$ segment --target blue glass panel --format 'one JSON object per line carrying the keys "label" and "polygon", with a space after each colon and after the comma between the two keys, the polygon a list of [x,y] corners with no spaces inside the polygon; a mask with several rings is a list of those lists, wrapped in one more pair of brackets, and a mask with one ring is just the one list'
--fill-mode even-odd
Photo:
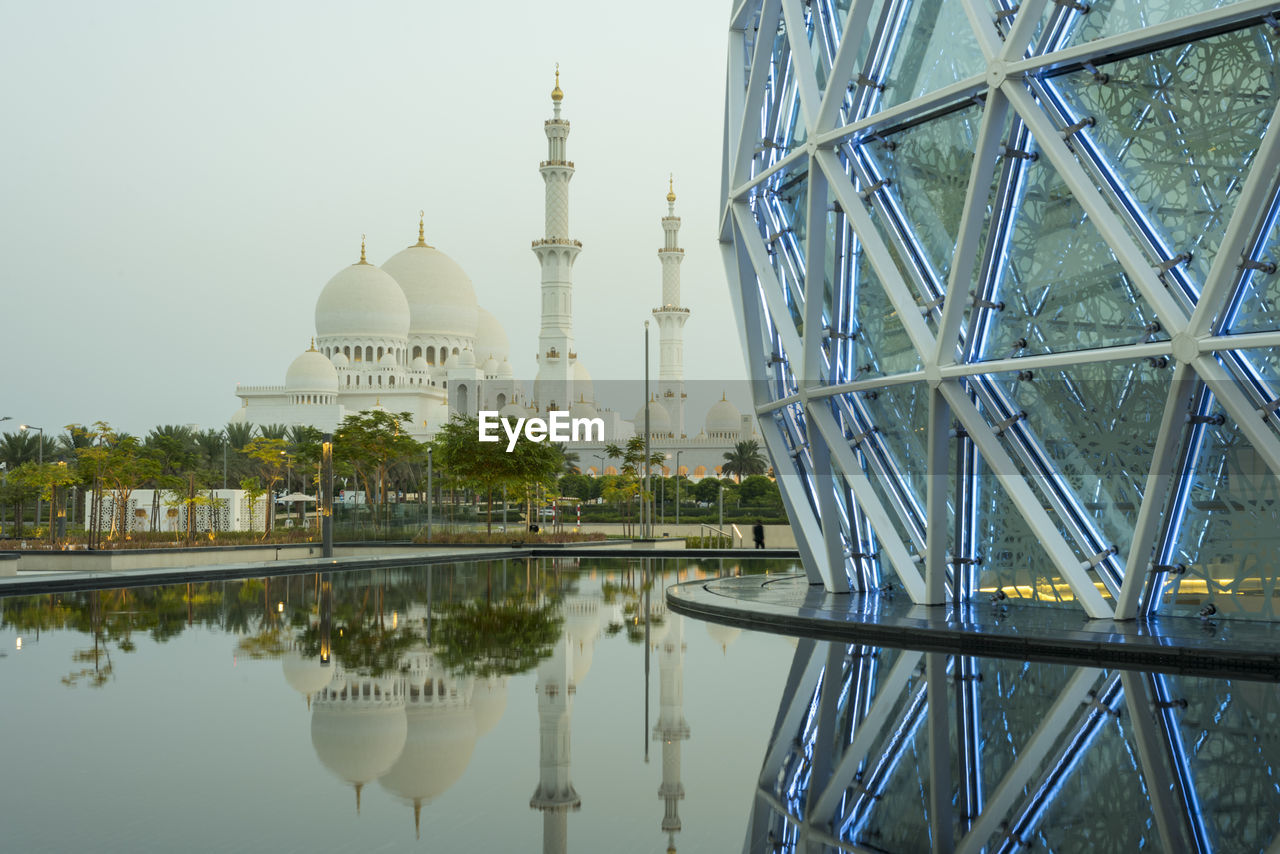
{"label": "blue glass panel", "polygon": [[[1186,268],[1193,281],[1204,284],[1240,192],[1242,175],[1246,173],[1277,103],[1277,69],[1271,30],[1256,26],[1097,66],[1107,82],[1084,70],[1053,78],[1052,84],[1062,92],[1076,115],[1093,118],[1097,123],[1086,131],[1147,217],[1155,223],[1171,254],[1192,253]],[[1084,17],[1093,20],[1096,10]]]}
{"label": "blue glass panel", "polygon": [[1117,546],[1121,559],[1127,557],[1134,526],[1170,386],[1173,368],[1164,360],[1143,360],[1136,362],[1098,362],[1079,364],[1063,369],[1041,369],[1019,375],[1012,373],[996,375],[996,380],[1014,406],[1027,413],[1026,423],[1085,512],[1111,545]]}
{"label": "blue glass panel", "polygon": [[977,307],[987,314],[989,329],[982,342],[975,342],[983,359],[998,359],[1031,354],[1083,350],[1168,338],[1152,323],[1157,319],[1118,262],[1113,252],[1049,161],[1043,156],[1023,167],[1020,200],[1006,256],[997,271],[998,287],[985,301],[995,307]]}
{"label": "blue glass panel", "polygon": [[912,100],[966,78],[983,73],[986,64],[962,4],[951,0],[914,0],[909,5],[905,21],[898,25],[896,46],[879,107],[886,108]]}
{"label": "blue glass panel", "polygon": [[1236,424],[1211,398],[1205,414],[1222,416],[1223,424],[1206,424],[1187,432],[1204,437],[1192,447],[1188,479],[1180,487],[1189,491],[1183,518],[1175,520],[1169,563],[1186,566],[1186,574],[1171,576],[1164,590],[1163,612],[1191,616],[1211,607],[1213,617],[1277,620],[1277,581],[1276,532],[1280,530],[1280,483]]}
{"label": "blue glass panel", "polygon": [[1082,15],[1076,15],[1070,42],[1076,44],[1152,26],[1207,10],[1215,9],[1228,4],[1233,0],[1099,0],[1089,4],[1089,13]]}
{"label": "blue glass panel", "polygon": [[926,123],[887,137],[866,147],[890,185],[885,190],[907,221],[933,272],[935,279],[944,289],[950,271],[973,162],[973,152],[982,115],[982,107],[970,104]]}
{"label": "blue glass panel", "polygon": [[[1226,318],[1218,317],[1214,326],[1225,333],[1242,333],[1280,330],[1280,275],[1274,270],[1280,270],[1280,216],[1273,216],[1259,242],[1260,248],[1254,260],[1263,265],[1272,265],[1272,272],[1261,270],[1245,271],[1237,293],[1229,306],[1230,316]],[[1280,204],[1280,199],[1272,205]]]}
{"label": "blue glass panel", "polygon": [[877,391],[863,394],[863,404],[870,413],[874,425],[878,430],[877,438],[882,442],[902,478],[904,484],[914,497],[918,507],[923,508],[927,494],[927,467],[929,389],[926,383],[920,382],[886,387]]}

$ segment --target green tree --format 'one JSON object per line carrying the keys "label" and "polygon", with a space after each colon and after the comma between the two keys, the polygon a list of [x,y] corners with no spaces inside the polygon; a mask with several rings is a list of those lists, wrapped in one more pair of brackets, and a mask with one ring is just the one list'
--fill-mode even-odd
{"label": "green tree", "polygon": [[458,414],[454,416],[437,434],[433,443],[433,458],[446,472],[467,486],[486,496],[486,532],[491,534],[493,494],[505,487],[510,491],[529,490],[532,486],[551,484],[563,465],[561,453],[554,444],[545,442],[537,443],[521,438],[509,453],[504,442],[478,442],[479,420]]}
{"label": "green tree", "polygon": [[374,524],[378,526],[380,518],[385,518],[388,495],[389,474],[396,463],[415,462],[425,453],[425,447],[412,438],[402,426],[413,417],[408,411],[394,413],[376,409],[345,416],[335,435],[334,452],[337,461],[351,466],[358,480],[363,483],[367,499],[374,510]]}
{"label": "green tree", "polygon": [[254,462],[259,477],[266,491],[268,500],[264,528],[264,538],[270,535],[273,525],[275,487],[282,479],[293,458],[289,453],[285,439],[257,437],[251,441],[239,452]]}
{"label": "green tree", "polygon": [[735,476],[739,484],[744,476],[765,474],[768,470],[768,463],[757,442],[753,440],[737,441],[733,450],[724,453],[725,462],[720,470],[726,475]]}

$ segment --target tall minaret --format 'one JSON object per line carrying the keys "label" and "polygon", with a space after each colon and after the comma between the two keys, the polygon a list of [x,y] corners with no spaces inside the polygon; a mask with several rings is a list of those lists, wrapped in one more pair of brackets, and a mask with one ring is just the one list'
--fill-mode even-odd
{"label": "tall minaret", "polygon": [[573,400],[573,363],[576,359],[572,333],[572,268],[581,249],[581,243],[568,237],[569,184],[574,174],[574,164],[567,159],[566,143],[570,128],[569,122],[561,118],[562,91],[559,86],[559,73],[557,64],[556,85],[551,94],[554,116],[543,124],[548,143],[548,158],[539,165],[545,184],[545,237],[532,243],[532,247],[540,262],[542,300],[538,363],[534,394],[538,409],[543,412],[550,408],[568,409]]}
{"label": "tall minaret", "polygon": [[573,648],[563,632],[551,656],[538,666],[536,689],[538,698],[540,760],[539,783],[530,801],[530,807],[543,813],[543,854],[564,854],[567,850],[567,812],[579,810],[582,802],[570,779],[570,734],[573,699],[576,687],[573,681]]}
{"label": "tall minaret", "polygon": [[680,306],[680,266],[684,257],[684,250],[678,247],[678,235],[681,219],[674,214],[675,195],[672,178],[669,182],[668,203],[668,215],[661,220],[665,238],[664,247],[657,251],[662,265],[662,305],[653,310],[660,332],[660,361],[658,386],[661,402],[672,420],[672,431],[682,439],[687,435],[685,413],[686,396],[683,377],[683,328],[689,317],[690,310]]}
{"label": "tall minaret", "polygon": [[675,852],[675,833],[683,829],[677,807],[686,794],[681,781],[681,742],[690,738],[690,729],[683,715],[683,662],[686,646],[684,640],[683,617],[669,613],[670,623],[662,643],[659,658],[660,680],[660,715],[653,731],[653,739],[662,741],[662,780],[658,793],[665,805],[661,828],[668,836],[668,852]]}

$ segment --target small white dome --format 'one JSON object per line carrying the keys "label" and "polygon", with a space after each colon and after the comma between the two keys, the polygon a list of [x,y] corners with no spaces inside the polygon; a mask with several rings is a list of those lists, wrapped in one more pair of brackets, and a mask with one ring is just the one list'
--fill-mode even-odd
{"label": "small white dome", "polygon": [[[313,747],[322,764],[337,777],[349,783],[360,785],[370,782],[385,773],[398,758],[405,744],[407,732],[407,722],[403,700],[388,702],[341,697],[343,690],[331,685],[321,691],[312,706],[311,735]],[[385,692],[388,680],[370,680],[357,677],[352,690],[360,691],[366,682],[379,682],[379,688]]]}
{"label": "small white dome", "polygon": [[[666,434],[671,432],[671,420],[663,405],[656,400],[652,400],[649,405],[649,433],[654,434]],[[645,407],[641,406],[634,419],[634,427],[636,434],[643,437],[645,424]]]}
{"label": "small white dome", "polygon": [[495,316],[482,307],[477,307],[476,351],[487,356],[491,355],[500,362],[509,356],[510,350],[508,338],[504,329]]}
{"label": "small white dome", "polygon": [[393,368],[397,366],[397,362],[395,356],[392,352],[386,352],[378,362],[379,367],[389,367]]}
{"label": "small white dome", "polygon": [[458,365],[465,368],[474,368],[476,365],[476,360],[474,352],[468,349],[464,349],[458,356]]}
{"label": "small white dome", "polygon": [[318,337],[354,336],[406,338],[409,330],[409,305],[397,281],[377,267],[364,263],[357,263],[341,270],[326,283],[317,301],[315,312],[315,324]]}
{"label": "small white dome", "polygon": [[469,278],[459,265],[442,252],[424,243],[406,248],[386,261],[382,267],[398,284],[407,302],[409,313],[409,334],[417,336],[441,335],[474,338],[477,333],[477,305],[473,286]]}
{"label": "small white dome", "polygon": [[287,683],[300,694],[309,697],[324,688],[330,683],[335,669],[320,662],[319,658],[305,658],[296,650],[290,650],[281,657],[283,673]]}
{"label": "small white dome", "polygon": [[590,403],[595,401],[592,377],[581,360],[575,360],[573,367],[573,389],[575,396],[580,396]]}
{"label": "small white dome", "polygon": [[571,405],[570,410],[570,418],[594,418],[598,415],[597,411],[593,405],[580,398],[579,401]]}
{"label": "small white dome", "polygon": [[423,356],[418,356],[412,360],[410,367],[411,370],[416,372],[420,371],[425,372],[431,368]]}
{"label": "small white dome", "polygon": [[510,419],[514,422],[515,419],[528,417],[530,413],[528,409],[515,402],[511,402],[500,410],[500,417]]}
{"label": "small white dome", "polygon": [[496,375],[499,369],[499,363],[491,354],[484,363],[483,367],[483,371],[486,376],[492,376]]}
{"label": "small white dome", "polygon": [[287,389],[334,391],[338,389],[338,378],[336,370],[330,360],[313,347],[299,355],[290,365],[286,373],[285,384]]}
{"label": "small white dome", "polygon": [[428,803],[449,789],[465,772],[475,747],[477,735],[475,719],[470,708],[460,705],[437,706],[426,704],[411,704],[406,711],[407,733],[403,750],[395,762],[378,782],[386,790],[411,804]]}
{"label": "small white dome", "polygon": [[511,378],[513,375],[513,371],[507,358],[503,357],[497,373],[500,378]]}
{"label": "small white dome", "polygon": [[722,395],[722,400],[714,404],[708,412],[705,422],[705,432],[710,436],[720,434],[735,434],[739,432],[741,415],[738,409]]}
{"label": "small white dome", "polygon": [[344,353],[339,350],[336,350],[331,358],[331,361],[335,368],[347,368],[349,365],[349,359]]}

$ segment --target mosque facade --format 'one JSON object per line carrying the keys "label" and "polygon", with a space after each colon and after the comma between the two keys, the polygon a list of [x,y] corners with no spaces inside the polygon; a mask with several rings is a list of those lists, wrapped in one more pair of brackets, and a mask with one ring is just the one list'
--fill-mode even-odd
{"label": "mosque facade", "polygon": [[[541,273],[541,319],[535,379],[530,390],[517,381],[507,334],[500,320],[478,304],[475,287],[461,266],[427,241],[421,211],[417,241],[377,266],[369,262],[363,238],[359,261],[338,271],[322,289],[315,306],[315,338],[287,369],[283,386],[236,386],[241,405],[231,420],[256,424],[305,425],[332,432],[347,414],[373,410],[410,413],[409,433],[421,441],[429,438],[456,414],[475,416],[482,409],[513,419],[567,409],[574,418],[600,418],[604,423],[604,440],[593,444],[574,443],[585,474],[615,473],[619,461],[602,458],[606,443],[622,443],[646,429],[644,399],[631,421],[599,399],[590,373],[580,358],[573,337],[573,268],[583,244],[569,235],[569,185],[576,171],[566,149],[571,124],[563,117],[559,70],[551,96],[553,116],[544,123],[548,151],[538,168],[545,184],[544,235],[531,244]],[[679,228],[673,184],[669,183],[667,215],[660,220],[665,240],[658,252],[662,271],[661,303],[652,313],[658,332],[659,371],[647,409],[651,447],[673,459],[666,474],[681,472],[694,478],[718,473],[726,452],[740,440],[757,438],[753,417],[743,414],[724,396],[710,408],[700,431],[693,435],[686,416],[687,397],[683,372],[683,331],[691,312],[681,305]]]}

